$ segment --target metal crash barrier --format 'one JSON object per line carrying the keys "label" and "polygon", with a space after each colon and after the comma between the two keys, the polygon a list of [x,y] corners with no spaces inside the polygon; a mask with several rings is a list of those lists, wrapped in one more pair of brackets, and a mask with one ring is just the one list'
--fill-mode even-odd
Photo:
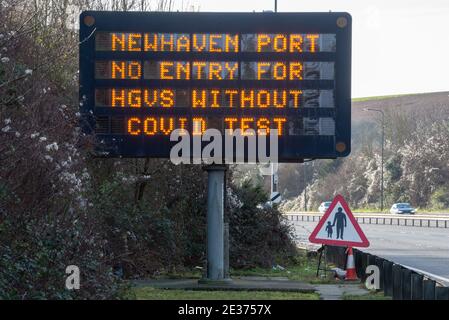
{"label": "metal crash barrier", "polygon": [[[401,265],[380,257],[359,250],[353,249],[357,275],[362,281],[366,281],[366,267],[374,265],[380,269],[380,289],[385,295],[393,298],[393,300],[449,300],[449,283],[435,276],[427,274],[423,271]],[[326,254],[327,261],[332,263],[344,269],[346,258],[345,248],[339,247],[328,246],[326,250]]]}
{"label": "metal crash barrier", "polygon": [[[416,227],[439,228],[449,228],[449,219],[440,218],[416,217],[390,217],[387,216],[383,217],[356,217],[358,224],[385,225],[390,225],[403,226]],[[287,214],[286,216],[290,222],[319,222],[323,216],[319,214]]]}

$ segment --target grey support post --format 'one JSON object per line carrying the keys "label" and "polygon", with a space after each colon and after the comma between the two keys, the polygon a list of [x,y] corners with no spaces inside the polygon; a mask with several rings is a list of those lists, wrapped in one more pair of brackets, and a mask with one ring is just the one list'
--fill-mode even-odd
{"label": "grey support post", "polygon": [[227,283],[231,280],[226,278],[224,260],[224,208],[225,186],[225,179],[227,168],[225,165],[214,165],[204,168],[208,173],[208,185],[207,224],[207,278],[202,280],[201,283],[207,284],[222,283]]}

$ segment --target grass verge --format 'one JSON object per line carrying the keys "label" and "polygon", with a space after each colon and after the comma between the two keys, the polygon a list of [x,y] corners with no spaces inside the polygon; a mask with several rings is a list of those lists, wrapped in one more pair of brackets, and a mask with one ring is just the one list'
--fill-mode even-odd
{"label": "grass verge", "polygon": [[[136,300],[319,300],[319,294],[309,294],[294,292],[248,291],[211,291],[167,290],[148,287],[134,287],[129,290],[125,299]],[[328,278],[322,279],[316,277],[316,272],[318,261],[318,257],[308,257],[306,251],[300,249],[297,256],[292,259],[290,263],[282,266],[282,268],[277,267],[273,268],[256,268],[241,270],[231,270],[231,278],[246,277],[265,277],[269,278],[282,277],[290,280],[313,284],[331,284],[336,282],[330,276],[330,272]],[[196,279],[201,277],[201,272],[197,270],[192,271],[169,273],[162,274],[156,278],[173,279]]]}
{"label": "grass verge", "polygon": [[300,250],[299,251],[298,255],[294,258],[292,262],[284,266],[282,271],[278,268],[255,268],[243,270],[231,270],[232,277],[247,277],[251,276],[256,277],[283,277],[293,281],[300,281],[312,284],[331,284],[336,282],[331,277],[325,278],[317,278],[316,274],[318,262],[318,257],[307,257],[306,251]]}
{"label": "grass verge", "polygon": [[244,291],[195,291],[173,290],[165,290],[146,287],[144,288],[132,288],[127,298],[135,300],[319,300],[319,294],[308,294],[292,292],[282,292]]}
{"label": "grass verge", "polygon": [[[320,279],[316,277],[316,273],[318,262],[317,257],[307,257],[307,253],[300,249],[297,256],[293,258],[291,262],[282,266],[285,269],[275,268],[259,268],[259,267],[248,269],[231,269],[231,277],[280,277],[287,278],[294,281],[300,281],[313,284],[325,284],[334,283],[333,279],[330,278],[326,279]],[[154,278],[156,279],[202,279],[202,272],[198,270],[187,270],[182,272],[170,272],[162,273]]]}
{"label": "grass verge", "polygon": [[370,292],[369,294],[365,295],[358,295],[360,296],[354,295],[345,295],[343,296],[343,300],[365,300],[363,301],[370,300],[392,300],[392,298],[391,297],[383,296],[385,295],[381,292]]}

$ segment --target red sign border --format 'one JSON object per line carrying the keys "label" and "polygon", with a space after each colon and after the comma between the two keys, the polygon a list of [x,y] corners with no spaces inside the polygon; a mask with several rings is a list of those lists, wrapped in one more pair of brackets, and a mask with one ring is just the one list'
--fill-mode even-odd
{"label": "red sign border", "polygon": [[[329,208],[323,216],[315,229],[310,236],[308,240],[312,243],[338,246],[349,247],[360,247],[365,248],[370,246],[369,240],[368,240],[354,216],[343,196],[337,195]],[[362,241],[362,242],[339,241],[335,240],[318,239],[316,238],[319,232],[339,202],[342,206]]]}

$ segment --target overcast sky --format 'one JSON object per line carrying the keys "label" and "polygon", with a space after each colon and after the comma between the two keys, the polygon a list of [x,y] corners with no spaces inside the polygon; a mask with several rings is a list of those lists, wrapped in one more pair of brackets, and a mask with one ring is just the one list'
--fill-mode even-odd
{"label": "overcast sky", "polygon": [[[353,18],[353,97],[361,97],[396,94],[444,91],[449,91],[449,80],[447,75],[449,71],[449,0],[307,0],[278,0],[278,6],[279,12],[297,12],[342,11],[349,12]],[[193,4],[202,11],[247,12],[269,10],[274,10],[274,0],[185,0],[183,2]]]}

